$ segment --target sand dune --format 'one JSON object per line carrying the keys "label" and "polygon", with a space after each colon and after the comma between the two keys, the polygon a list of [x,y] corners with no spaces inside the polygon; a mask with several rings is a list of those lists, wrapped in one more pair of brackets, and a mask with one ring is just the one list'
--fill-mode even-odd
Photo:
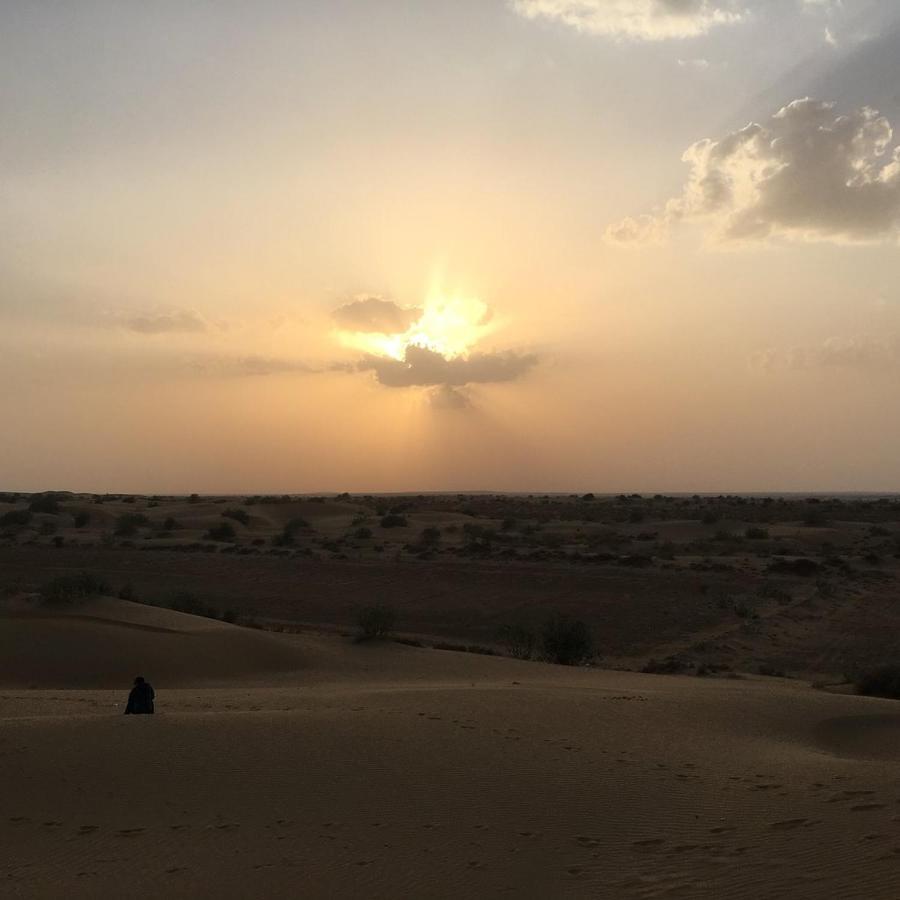
{"label": "sand dune", "polygon": [[300,648],[278,640],[277,636],[212,620],[122,601],[98,600],[70,615],[42,612],[9,614],[0,619],[0,684],[59,688],[110,687],[129,683],[134,675],[143,671],[151,672],[164,683],[185,685],[301,670],[305,664]]}
{"label": "sand dune", "polygon": [[[489,896],[790,898],[900,897],[900,781],[895,766],[900,709],[888,701],[822,693],[802,683],[773,680],[707,680],[570,669],[391,645],[356,646],[334,637],[269,635],[109,601],[78,620],[61,617],[4,619],[0,681],[1,890],[10,897],[180,897]],[[73,690],[23,689],[35,675],[33,658],[53,656],[81,642],[74,659],[84,681]],[[159,696],[159,714],[152,718],[119,716],[136,653],[144,653]],[[22,639],[32,641],[30,654],[6,655]],[[91,690],[90,684],[111,685],[122,671],[121,690]],[[201,686],[206,668],[214,670],[217,686]],[[53,669],[62,678],[72,660]]]}

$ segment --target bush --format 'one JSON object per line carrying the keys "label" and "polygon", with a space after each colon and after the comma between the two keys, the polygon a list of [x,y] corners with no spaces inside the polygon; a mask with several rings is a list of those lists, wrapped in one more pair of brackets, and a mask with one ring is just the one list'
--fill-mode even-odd
{"label": "bush", "polygon": [[678,655],[673,655],[661,660],[651,658],[641,671],[648,674],[682,674],[686,672],[693,666],[693,662],[688,658]]}
{"label": "bush", "polygon": [[861,695],[900,699],[900,665],[893,664],[884,666],[862,673],[856,680],[857,692]]}
{"label": "bush", "polygon": [[65,575],[56,577],[42,587],[40,592],[44,602],[48,605],[70,605],[82,602],[93,597],[111,593],[111,587],[100,577],[87,572],[83,572],[75,575]]}
{"label": "bush", "polygon": [[796,575],[804,577],[809,577],[818,574],[821,569],[820,564],[808,558],[799,558],[795,559],[777,559],[770,564],[769,568],[771,572]]}
{"label": "bush", "polygon": [[52,494],[35,495],[31,500],[29,506],[29,510],[34,513],[55,514],[59,513],[59,503],[56,497]]}
{"label": "bush", "polygon": [[79,529],[86,527],[90,520],[90,514],[84,511],[80,511],[74,515],[74,526]]}
{"label": "bush", "polygon": [[363,526],[356,529],[353,535],[355,539],[363,540],[367,540],[373,538],[373,533],[371,529],[367,527]]}
{"label": "bush", "polygon": [[149,524],[149,521],[146,515],[139,513],[126,513],[117,517],[115,531],[115,535],[122,537],[126,537],[133,536],[137,531],[139,527]]}
{"label": "bush", "polygon": [[754,540],[765,540],[769,538],[769,532],[767,529],[758,527],[750,527],[746,529],[745,536],[747,539]]}
{"label": "bush", "polygon": [[361,609],[357,616],[358,637],[359,641],[378,639],[384,639],[390,636],[395,624],[396,618],[395,612],[391,609],[379,604]]}
{"label": "bush", "polygon": [[296,542],[295,536],[297,531],[310,528],[309,523],[301,517],[294,517],[284,525],[282,533],[273,539],[274,546],[290,547],[294,546]]}
{"label": "bush", "polygon": [[172,610],[192,615],[203,616],[210,618],[217,618],[217,613],[216,609],[203,603],[197,596],[189,592],[183,591],[174,594],[170,603],[170,607]]}
{"label": "bush", "polygon": [[545,624],[542,634],[543,653],[547,660],[562,665],[578,665],[589,661],[593,655],[593,640],[588,626],[580,620],[571,620],[560,614],[556,614]]}
{"label": "bush", "polygon": [[223,542],[232,542],[236,540],[236,533],[234,528],[229,522],[224,522],[210,528],[206,534],[204,539]]}
{"label": "bush", "polygon": [[11,510],[0,516],[0,527],[23,527],[28,525],[32,517],[32,513],[28,510]]}
{"label": "bush", "polygon": [[435,527],[426,527],[421,534],[421,544],[428,546],[433,546],[440,542],[441,536],[441,532],[439,528]]}
{"label": "bush", "polygon": [[222,516],[236,521],[245,526],[249,524],[250,520],[250,516],[245,510],[238,508],[230,508],[222,511]]}
{"label": "bush", "polygon": [[497,639],[509,655],[518,659],[532,659],[538,643],[538,637],[532,629],[519,625],[507,625],[500,629]]}
{"label": "bush", "polygon": [[406,527],[408,523],[405,516],[393,513],[389,513],[380,519],[380,524],[382,528]]}

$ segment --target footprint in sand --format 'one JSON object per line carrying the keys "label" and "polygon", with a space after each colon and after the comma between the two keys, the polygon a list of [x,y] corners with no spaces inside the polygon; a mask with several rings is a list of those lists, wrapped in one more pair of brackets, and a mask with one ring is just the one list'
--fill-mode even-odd
{"label": "footprint in sand", "polygon": [[28,821],[30,821],[28,817],[24,816],[15,816],[9,818],[9,821],[16,824]]}
{"label": "footprint in sand", "polygon": [[84,835],[88,834],[93,833],[99,830],[99,826],[95,825],[83,825],[78,828],[78,833]]}
{"label": "footprint in sand", "polygon": [[585,836],[577,836],[576,841],[580,844],[585,847],[595,847],[599,845],[601,841]]}
{"label": "footprint in sand", "polygon": [[784,820],[772,823],[770,827],[774,829],[783,830],[788,830],[806,826],[813,823],[804,818],[794,819]]}
{"label": "footprint in sand", "polygon": [[711,834],[721,834],[734,831],[737,829],[733,826],[720,826],[710,829],[709,832]]}
{"label": "footprint in sand", "polygon": [[144,833],[145,829],[141,827],[138,828],[122,829],[117,832],[117,835],[128,838],[135,837]]}
{"label": "footprint in sand", "polygon": [[646,839],[633,842],[633,846],[640,848],[645,848],[658,847],[665,843],[665,839],[661,838],[656,838],[652,839]]}
{"label": "footprint in sand", "polygon": [[868,811],[881,810],[886,808],[886,804],[874,803],[870,803],[868,804],[858,804],[850,807],[851,811]]}

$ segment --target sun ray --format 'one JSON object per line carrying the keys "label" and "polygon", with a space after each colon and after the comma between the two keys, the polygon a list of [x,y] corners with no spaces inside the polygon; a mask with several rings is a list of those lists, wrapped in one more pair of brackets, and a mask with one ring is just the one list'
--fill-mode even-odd
{"label": "sun ray", "polygon": [[448,359],[466,356],[477,343],[494,329],[489,307],[480,299],[457,295],[448,297],[434,290],[425,302],[422,314],[405,332],[397,334],[340,330],[336,335],[343,346],[374,355],[403,361],[408,347],[419,347],[431,350]]}

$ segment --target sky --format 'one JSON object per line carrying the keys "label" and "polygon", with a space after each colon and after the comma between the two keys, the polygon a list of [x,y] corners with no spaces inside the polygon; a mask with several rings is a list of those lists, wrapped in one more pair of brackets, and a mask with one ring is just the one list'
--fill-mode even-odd
{"label": "sky", "polygon": [[896,491],[900,485],[900,8],[891,0],[193,0],[10,0],[0,13],[0,489],[163,493],[463,491]]}

